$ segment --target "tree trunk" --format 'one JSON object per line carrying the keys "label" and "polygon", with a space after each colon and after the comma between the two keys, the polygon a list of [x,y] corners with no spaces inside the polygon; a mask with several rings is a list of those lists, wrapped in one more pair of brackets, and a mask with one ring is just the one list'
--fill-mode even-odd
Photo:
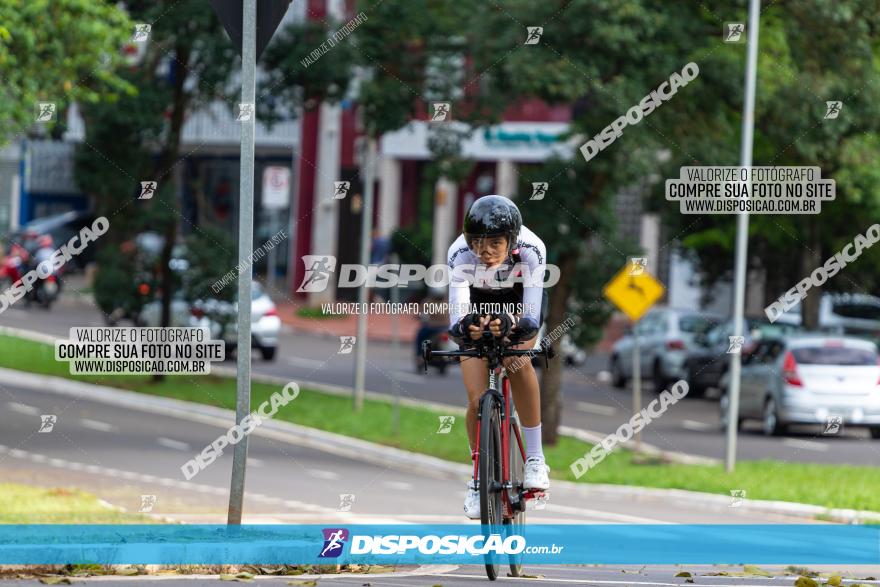
{"label": "tree trunk", "polygon": [[[541,405],[542,439],[543,443],[549,446],[556,446],[558,439],[558,428],[560,421],[562,398],[561,388],[563,364],[560,348],[560,337],[552,343],[557,356],[549,362],[549,369],[544,369],[541,380]],[[573,252],[562,254],[559,260],[559,265],[561,276],[559,281],[552,289],[549,299],[549,306],[545,336],[561,325],[565,318],[566,312],[566,303],[571,291],[570,281],[566,276],[572,276],[576,262],[576,258]]]}
{"label": "tree trunk", "polygon": [[[816,217],[812,216],[808,219],[806,239],[806,246],[801,256],[801,269],[799,279],[807,277],[818,267],[822,265],[821,244],[818,225]],[[822,292],[821,287],[813,286],[807,293],[806,297],[801,301],[802,317],[802,323],[804,327],[811,330],[819,327],[819,308]]]}
{"label": "tree trunk", "polygon": [[[164,241],[160,257],[161,320],[161,326],[166,327],[171,326],[171,306],[174,292],[173,275],[170,265],[173,250],[177,236],[178,217],[177,194],[173,171],[180,149],[181,133],[188,101],[184,86],[188,72],[184,64],[188,64],[189,54],[188,49],[178,47],[176,51],[176,61],[178,68],[174,76],[173,102],[167,139],[152,178],[160,184],[166,180],[171,186],[165,189],[170,198],[168,204],[174,216],[167,222],[163,233]],[[155,374],[154,381],[160,381],[165,377]],[[157,193],[157,198],[164,197]],[[160,191],[159,184],[156,192]]]}

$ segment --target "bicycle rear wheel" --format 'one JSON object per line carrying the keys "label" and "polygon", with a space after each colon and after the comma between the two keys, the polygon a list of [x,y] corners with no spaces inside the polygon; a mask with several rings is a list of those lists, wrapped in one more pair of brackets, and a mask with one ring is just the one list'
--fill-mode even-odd
{"label": "bicycle rear wheel", "polygon": [[[522,438],[516,434],[519,430],[518,419],[514,413],[510,417],[509,444],[509,471],[512,488],[509,495],[521,496],[523,491],[524,461],[517,438]],[[511,507],[522,507],[522,509],[513,509],[513,517],[509,519],[504,519],[504,536],[517,535],[523,536],[525,532],[526,515],[524,502],[520,496],[520,501]],[[523,554],[509,554],[510,575],[516,577],[522,576],[522,564]]]}
{"label": "bicycle rear wheel", "polygon": [[[502,519],[502,499],[501,490],[502,474],[501,423],[500,406],[494,395],[488,393],[483,396],[481,403],[479,474],[479,485],[482,531],[486,537],[492,534],[503,534]],[[499,571],[498,556],[486,553],[486,570],[489,580],[496,580]]]}

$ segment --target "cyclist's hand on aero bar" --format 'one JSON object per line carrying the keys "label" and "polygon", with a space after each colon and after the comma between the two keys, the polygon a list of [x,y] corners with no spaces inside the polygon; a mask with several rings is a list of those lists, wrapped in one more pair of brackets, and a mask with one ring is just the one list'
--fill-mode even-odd
{"label": "cyclist's hand on aero bar", "polygon": [[482,334],[488,324],[491,318],[487,315],[477,317],[479,321],[476,325],[473,324],[469,326],[470,336],[472,340],[478,340],[482,338]]}
{"label": "cyclist's hand on aero bar", "polygon": [[510,315],[505,313],[498,315],[488,323],[490,332],[496,337],[503,337],[508,335],[514,325],[514,318]]}

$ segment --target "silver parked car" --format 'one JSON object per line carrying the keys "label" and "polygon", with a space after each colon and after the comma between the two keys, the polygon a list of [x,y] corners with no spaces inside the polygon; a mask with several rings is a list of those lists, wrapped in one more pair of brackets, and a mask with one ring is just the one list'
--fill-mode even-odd
{"label": "silver parked car", "polygon": [[[641,372],[642,376],[653,380],[655,390],[659,393],[669,384],[686,376],[685,362],[687,349],[694,345],[695,336],[707,331],[721,322],[723,318],[719,315],[688,310],[665,308],[655,308],[649,312],[633,327],[639,338]],[[613,345],[610,357],[610,368],[613,384],[617,387],[624,387],[627,379],[632,377],[632,359],[634,339],[632,333],[628,333]]]}
{"label": "silver parked car", "polygon": [[[818,334],[806,334],[763,339],[757,342],[753,350],[742,358],[740,405],[738,425],[748,419],[760,420],[765,435],[783,434],[789,424],[820,424],[828,428],[834,426],[868,427],[873,438],[880,438],[880,370],[876,343],[862,339]],[[726,424],[729,403],[726,390],[728,384],[726,376],[722,381],[724,388],[720,404],[722,424]]]}

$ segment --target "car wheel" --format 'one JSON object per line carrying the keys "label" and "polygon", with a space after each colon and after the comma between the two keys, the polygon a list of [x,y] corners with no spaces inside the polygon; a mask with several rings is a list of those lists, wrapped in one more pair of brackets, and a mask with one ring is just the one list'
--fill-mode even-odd
{"label": "car wheel", "polygon": [[[722,431],[726,431],[728,423],[729,405],[729,397],[725,390],[719,400],[719,417]],[[741,430],[744,419],[740,416],[737,420],[737,430]]]}
{"label": "car wheel", "polygon": [[260,347],[261,355],[264,361],[273,361],[275,358],[277,347]]}
{"label": "car wheel", "polygon": [[871,427],[870,430],[871,437],[874,439],[880,439],[880,427]]}
{"label": "car wheel", "polygon": [[765,401],[762,423],[762,429],[765,436],[777,436],[783,434],[785,430],[785,426],[779,421],[777,406],[775,401],[771,396]]}
{"label": "car wheel", "polygon": [[617,388],[624,388],[626,384],[626,378],[623,373],[620,363],[619,358],[615,355],[612,359],[610,371],[611,371],[612,381],[612,385]]}
{"label": "car wheel", "polygon": [[667,380],[663,375],[660,361],[659,360],[654,363],[652,371],[652,379],[655,393],[659,395],[661,393],[666,389]]}
{"label": "car wheel", "polygon": [[683,379],[688,383],[688,393],[686,397],[693,398],[699,398],[705,396],[706,387],[698,384],[694,383],[694,375],[689,367],[685,369]]}

